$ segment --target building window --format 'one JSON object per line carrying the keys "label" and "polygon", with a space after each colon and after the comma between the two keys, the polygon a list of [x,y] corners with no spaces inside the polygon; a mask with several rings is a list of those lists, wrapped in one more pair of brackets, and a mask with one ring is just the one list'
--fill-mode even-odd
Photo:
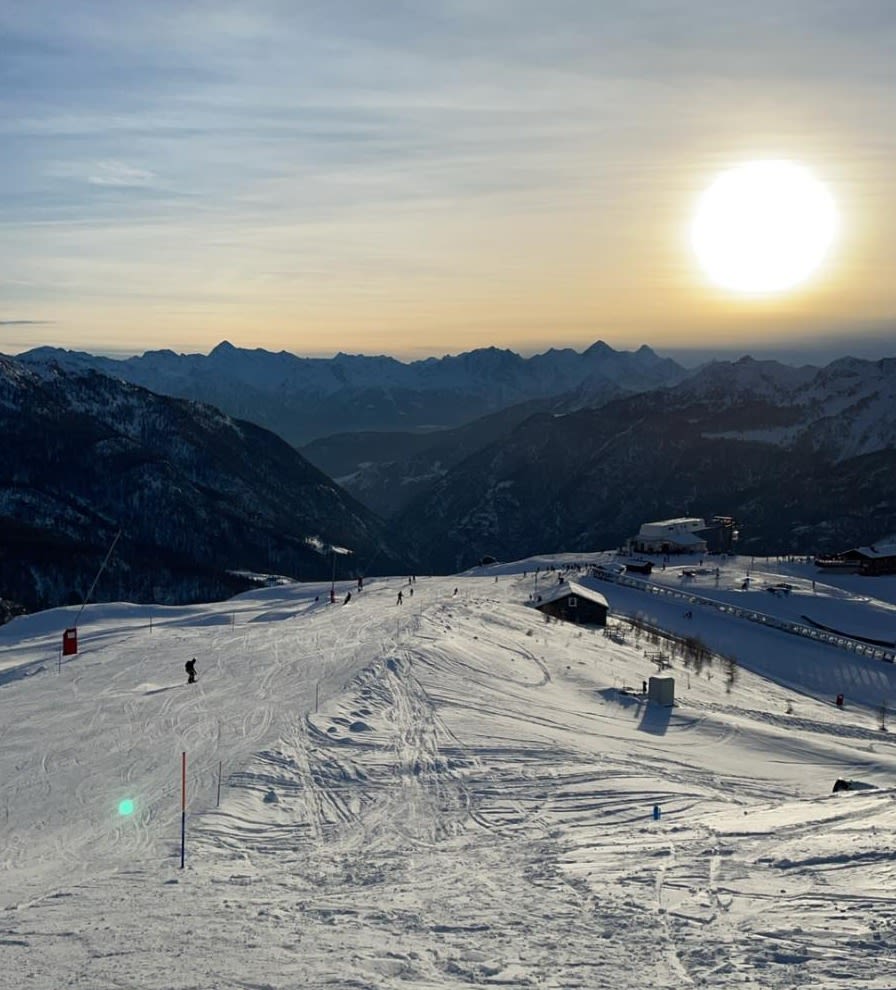
{"label": "building window", "polygon": [[577,600],[576,596],[570,596],[568,599],[568,607],[573,608],[577,607]]}

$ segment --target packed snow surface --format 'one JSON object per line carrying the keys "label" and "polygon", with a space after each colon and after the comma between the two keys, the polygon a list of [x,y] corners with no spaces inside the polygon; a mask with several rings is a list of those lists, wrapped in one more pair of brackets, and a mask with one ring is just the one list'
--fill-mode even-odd
{"label": "packed snow surface", "polygon": [[[64,609],[14,619],[0,633],[0,988],[65,988],[413,988],[524,987],[551,988],[883,988],[896,986],[896,761],[886,705],[896,703],[895,665],[752,623],[701,604],[703,598],[731,599],[782,617],[805,615],[846,632],[896,640],[896,578],[830,577],[794,561],[726,559],[687,577],[678,563],[654,570],[653,584],[694,590],[696,605],[610,582],[593,583],[611,605],[608,631],[548,620],[532,606],[566,574],[552,567],[595,558],[556,555],[452,576],[338,582],[333,606],[327,585],[280,585],[207,606],[168,608],[122,604],[87,606],[78,625],[78,655],[61,657],[62,634],[77,612]],[[739,666],[715,661],[699,670],[621,619],[623,615],[699,638]],[[661,656],[676,682],[673,708],[647,701],[641,685],[659,670]],[[197,658],[198,682],[187,686],[183,665]],[[838,777],[866,787],[832,794]],[[186,756],[186,816],[181,815],[183,752]],[[134,801],[133,814],[118,814],[123,800]],[[582,568],[565,576],[590,582]]]}

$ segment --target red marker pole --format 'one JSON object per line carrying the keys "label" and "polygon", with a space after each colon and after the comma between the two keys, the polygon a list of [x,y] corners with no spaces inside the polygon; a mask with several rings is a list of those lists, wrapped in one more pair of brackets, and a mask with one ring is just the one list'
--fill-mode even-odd
{"label": "red marker pole", "polygon": [[185,829],[186,807],[186,752],[182,752],[182,803],[181,826],[181,847],[180,868],[183,869],[185,860]]}

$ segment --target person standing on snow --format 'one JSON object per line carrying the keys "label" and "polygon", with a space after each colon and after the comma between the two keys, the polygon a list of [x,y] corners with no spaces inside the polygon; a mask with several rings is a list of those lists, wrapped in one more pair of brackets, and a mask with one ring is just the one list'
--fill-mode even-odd
{"label": "person standing on snow", "polygon": [[193,658],[185,663],[185,670],[188,675],[188,683],[195,683],[196,679],[196,672],[195,670],[196,658]]}
{"label": "person standing on snow", "polygon": [[402,590],[399,590],[397,596],[397,600],[396,604],[401,605],[403,601],[403,595]]}

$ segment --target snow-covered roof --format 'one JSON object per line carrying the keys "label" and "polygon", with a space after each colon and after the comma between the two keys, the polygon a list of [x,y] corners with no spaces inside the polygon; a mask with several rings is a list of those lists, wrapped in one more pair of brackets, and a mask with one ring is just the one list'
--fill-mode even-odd
{"label": "snow-covered roof", "polygon": [[645,523],[641,526],[661,527],[684,527],[697,528],[694,524],[698,524],[699,528],[703,528],[705,524],[703,518],[693,517],[682,517]]}
{"label": "snow-covered roof", "polygon": [[896,541],[880,543],[857,548],[857,553],[873,559],[896,556]]}
{"label": "snow-covered roof", "polygon": [[587,599],[608,608],[607,599],[599,592],[572,581],[565,581],[560,583],[547,593],[542,595],[542,600],[538,602],[539,606],[558,600],[572,594]]}
{"label": "snow-covered roof", "polygon": [[706,530],[706,523],[702,518],[692,517],[677,518],[653,522],[642,523],[637,538],[641,540],[658,541],[673,541],[681,545],[694,545],[700,540],[695,540],[691,534]]}

